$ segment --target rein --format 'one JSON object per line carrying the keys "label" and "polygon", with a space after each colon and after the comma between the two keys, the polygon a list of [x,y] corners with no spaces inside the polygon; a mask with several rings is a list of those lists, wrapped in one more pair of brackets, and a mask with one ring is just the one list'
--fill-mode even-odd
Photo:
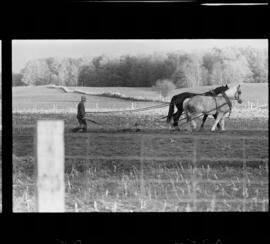
{"label": "rein", "polygon": [[216,96],[213,96],[214,102],[215,100],[216,110],[216,114],[218,112],[217,109],[218,107],[216,99]]}
{"label": "rein", "polygon": [[86,114],[105,114],[122,113],[137,112],[150,110],[155,109],[166,107],[168,106],[168,103],[162,103],[157,105],[146,107],[140,108],[128,110],[120,110],[104,111],[96,111],[86,112]]}
{"label": "rein", "polygon": [[[208,111],[208,113],[213,111],[217,109],[222,107],[223,106],[227,105],[226,101],[225,103],[222,104],[213,109]],[[194,117],[193,118],[192,120],[196,119],[204,115],[205,114],[200,114]],[[183,119],[182,117],[179,121],[185,120],[186,118],[185,116]],[[180,125],[182,125],[186,123],[187,123],[189,122],[185,122]]]}
{"label": "rein", "polygon": [[[97,112],[99,111],[86,112],[86,114],[106,114],[121,113],[125,113],[138,112],[150,110],[162,108],[168,106],[168,104],[166,103],[162,103],[157,105],[146,107],[136,109],[128,110],[121,110],[107,111],[103,111]],[[104,125],[88,118],[86,118],[86,120],[95,124],[100,125]]]}

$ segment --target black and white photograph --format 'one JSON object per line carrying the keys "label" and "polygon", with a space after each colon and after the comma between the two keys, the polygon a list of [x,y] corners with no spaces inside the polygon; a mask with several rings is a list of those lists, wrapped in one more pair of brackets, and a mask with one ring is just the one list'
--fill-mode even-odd
{"label": "black and white photograph", "polygon": [[32,0],[1,2],[0,29],[0,56],[1,106],[0,133],[1,137],[0,174],[0,217],[1,241],[11,243],[68,244],[139,243],[198,244],[269,243],[269,149],[269,40],[268,1],[225,1],[211,0],[117,1],[89,0],[33,1]]}
{"label": "black and white photograph", "polygon": [[269,212],[268,129],[268,39],[61,39],[53,40],[43,39],[14,39],[12,43],[12,91],[13,163],[13,212],[124,212],[128,213],[137,212]]}

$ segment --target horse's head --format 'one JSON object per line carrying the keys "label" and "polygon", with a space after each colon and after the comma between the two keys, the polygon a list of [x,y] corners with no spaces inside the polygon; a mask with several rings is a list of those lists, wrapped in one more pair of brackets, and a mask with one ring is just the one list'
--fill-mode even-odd
{"label": "horse's head", "polygon": [[239,84],[236,89],[236,91],[234,96],[235,100],[238,100],[236,101],[240,104],[243,102],[241,98],[241,94],[242,94],[240,86],[240,84]]}
{"label": "horse's head", "polygon": [[236,101],[240,104],[243,102],[241,98],[241,94],[242,92],[241,93],[240,83],[239,85],[229,89],[229,90],[226,91],[226,95],[230,98],[236,100],[238,100]]}

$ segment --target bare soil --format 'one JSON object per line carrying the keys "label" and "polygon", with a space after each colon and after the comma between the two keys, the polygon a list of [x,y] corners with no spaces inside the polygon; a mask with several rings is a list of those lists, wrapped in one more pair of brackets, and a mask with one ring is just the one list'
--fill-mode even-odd
{"label": "bare soil", "polygon": [[[156,117],[149,116],[135,117],[97,117],[101,121],[109,119],[113,127],[90,125],[88,133],[70,133],[71,128],[76,126],[76,118],[65,116],[66,123],[65,144],[66,210],[71,212],[108,211],[119,211],[123,212],[136,211],[268,211],[268,121],[252,119],[248,120],[230,120],[227,124],[228,130],[224,132],[209,132],[210,123],[206,124],[205,131],[195,132],[169,130],[166,123],[155,122]],[[49,119],[47,115],[36,115],[30,116],[15,115],[12,120],[17,122],[13,130],[14,211],[18,212],[31,211],[36,211],[35,199],[34,152],[34,121],[39,118]],[[135,119],[140,122],[141,126],[134,125]]]}

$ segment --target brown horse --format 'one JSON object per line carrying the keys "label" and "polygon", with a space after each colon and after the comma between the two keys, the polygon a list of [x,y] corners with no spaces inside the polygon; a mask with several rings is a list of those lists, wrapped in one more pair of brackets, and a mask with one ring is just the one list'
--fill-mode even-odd
{"label": "brown horse", "polygon": [[231,111],[231,101],[235,99],[238,103],[242,103],[240,85],[239,85],[225,91],[222,95],[210,97],[211,96],[202,96],[198,95],[184,101],[183,106],[185,113],[186,113],[187,121],[190,122],[191,127],[192,131],[196,129],[196,123],[193,118],[201,114],[206,115],[210,115],[217,114],[214,125],[212,126],[211,131],[215,131],[217,125],[220,121],[221,126],[221,130],[225,130],[225,115]]}

